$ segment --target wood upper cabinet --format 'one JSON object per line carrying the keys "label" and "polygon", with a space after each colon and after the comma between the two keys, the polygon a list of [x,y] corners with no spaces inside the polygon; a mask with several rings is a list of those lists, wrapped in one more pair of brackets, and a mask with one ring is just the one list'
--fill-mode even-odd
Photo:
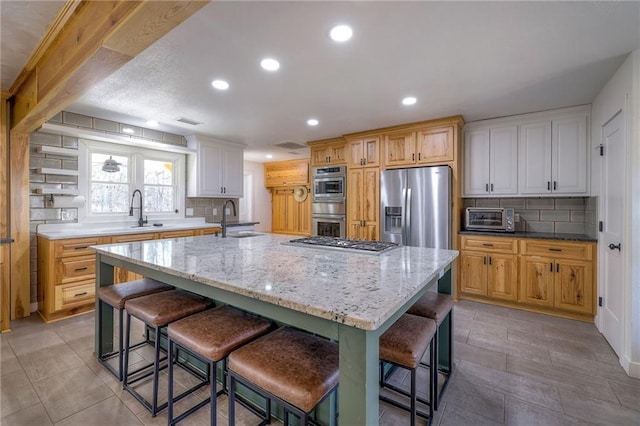
{"label": "wood upper cabinet", "polygon": [[475,295],[486,296],[496,299],[515,301],[517,297],[517,284],[518,280],[517,263],[517,240],[513,238],[502,238],[475,236],[461,236],[460,266],[461,270],[460,287],[461,292]]}
{"label": "wood upper cabinet", "polygon": [[450,162],[454,160],[454,131],[453,127],[435,127],[412,131],[391,133],[384,136],[384,164],[387,166],[424,164]]}
{"label": "wood upper cabinet", "polygon": [[521,273],[519,295],[520,302],[546,306],[583,314],[594,314],[593,243],[567,242],[558,242],[539,240],[521,240]]}
{"label": "wood upper cabinet", "polygon": [[422,130],[417,132],[417,163],[422,164],[449,162],[454,160],[454,133],[452,127],[442,127]]}
{"label": "wood upper cabinet", "polygon": [[348,139],[346,147],[347,155],[347,167],[378,167],[380,164],[380,136],[371,136],[357,139]]}
{"label": "wood upper cabinet", "polygon": [[311,166],[341,165],[346,163],[346,141],[341,138],[329,141],[319,141],[309,142],[311,154]]}
{"label": "wood upper cabinet", "polygon": [[309,185],[309,160],[295,160],[276,162],[266,163],[264,164],[265,176],[265,186],[268,187],[293,186],[298,185]]}
{"label": "wood upper cabinet", "polygon": [[465,132],[464,153],[464,194],[474,196],[481,195],[485,196],[492,195],[498,196],[518,194],[518,177],[517,160],[518,147],[517,126],[470,130]]}
{"label": "wood upper cabinet", "polygon": [[290,188],[277,188],[272,190],[272,233],[279,233],[309,236],[311,232],[311,197],[307,196],[303,202],[298,202],[294,197],[294,190]]}
{"label": "wood upper cabinet", "polygon": [[384,162],[385,166],[395,166],[415,164],[416,158],[416,132],[412,131],[406,132],[389,134],[384,136]]}
{"label": "wood upper cabinet", "polygon": [[379,186],[380,178],[380,172],[378,168],[364,168],[349,169],[347,179],[347,237],[351,238],[369,240],[379,240],[379,220],[380,190]]}

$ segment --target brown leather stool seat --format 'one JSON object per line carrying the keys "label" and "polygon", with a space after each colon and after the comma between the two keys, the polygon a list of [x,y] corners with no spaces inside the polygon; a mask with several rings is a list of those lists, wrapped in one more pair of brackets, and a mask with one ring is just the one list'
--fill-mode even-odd
{"label": "brown leather stool seat", "polygon": [[[98,288],[97,296],[101,303],[97,313],[98,329],[99,337],[98,360],[112,373],[121,381],[123,369],[122,370],[123,334],[123,313],[125,302],[134,298],[166,291],[173,289],[172,286],[147,278],[143,278],[134,281],[102,287]],[[103,338],[102,333],[103,307],[102,302],[118,310],[119,318],[119,345],[118,350],[108,353],[103,353]],[[118,355],[118,367],[116,371],[107,360]]]}
{"label": "brown leather stool seat", "polygon": [[[226,390],[226,383],[224,371],[222,376],[223,388],[221,392],[216,392],[217,374],[217,362],[226,358],[230,352],[268,332],[272,325],[272,321],[251,315],[240,310],[227,306],[222,306],[217,308],[206,310],[171,323],[168,327],[169,349],[169,388],[168,411],[168,424],[172,425],[179,422],[208,403],[211,403],[211,424],[215,426],[217,409],[216,400],[218,395]],[[185,349],[209,364],[210,399],[202,401],[176,418],[173,418],[173,368],[175,347]]]}
{"label": "brown leather stool seat", "polygon": [[[380,399],[400,408],[410,411],[411,415],[411,426],[415,425],[417,415],[426,418],[429,424],[433,416],[434,403],[433,398],[433,377],[435,366],[435,354],[432,342],[436,334],[437,326],[435,320],[409,314],[404,314],[379,338],[379,354],[381,361],[381,387],[386,387],[410,398],[410,403],[409,407],[381,394]],[[411,376],[410,393],[386,382],[383,366],[385,362],[393,364],[410,370]],[[417,369],[420,365],[420,361],[429,346],[430,347],[429,390],[429,402],[417,397]],[[418,411],[417,406],[418,401],[429,406],[429,414]]]}
{"label": "brown leather stool seat", "polygon": [[[160,356],[161,328],[172,322],[207,309],[212,304],[211,300],[180,290],[172,290],[131,299],[125,302],[125,309],[127,313],[127,326],[125,336],[123,371],[123,388],[129,392],[150,411],[153,417],[162,409],[166,407],[167,402],[158,407],[158,380],[161,360]],[[132,315],[154,329],[155,335],[155,351],[154,362],[137,371],[153,367],[153,371],[129,381],[129,368],[128,364],[130,335],[130,319]],[[152,402],[148,401],[130,385],[153,374],[153,389]],[[179,396],[176,400],[186,396],[192,389]],[[201,382],[198,387],[202,386]]]}
{"label": "brown leather stool seat", "polygon": [[229,355],[230,388],[229,393],[229,419],[231,425],[235,424],[235,383],[239,382],[261,394],[267,399],[267,414],[264,421],[270,420],[270,400],[275,399],[284,406],[284,425],[288,424],[289,411],[299,416],[303,425],[308,424],[308,414],[336,388],[339,378],[339,356],[337,343],[288,327],[283,327],[244,346]]}
{"label": "brown leather stool seat", "polygon": [[[442,350],[439,346],[439,341],[438,337],[441,324],[449,318],[449,340],[446,366],[438,370],[446,377],[441,390],[435,394],[435,409],[438,409],[440,399],[447,387],[449,379],[453,370],[453,337],[453,317],[451,314],[454,304],[453,298],[449,295],[445,294],[430,292],[426,292],[407,312],[407,313],[433,319],[436,321],[438,327],[435,340],[436,356],[438,364],[440,364]],[[438,389],[439,374],[434,374],[434,389]]]}

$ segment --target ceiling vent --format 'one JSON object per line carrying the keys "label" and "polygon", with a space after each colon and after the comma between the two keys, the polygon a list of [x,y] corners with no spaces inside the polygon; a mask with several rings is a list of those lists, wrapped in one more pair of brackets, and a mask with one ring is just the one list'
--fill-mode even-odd
{"label": "ceiling vent", "polygon": [[180,117],[176,119],[176,120],[183,123],[192,125],[196,126],[197,125],[203,124],[204,123],[200,122],[187,118],[183,117]]}
{"label": "ceiling vent", "polygon": [[307,148],[307,146],[293,141],[286,141],[273,145],[279,147],[286,149],[293,150],[303,149]]}

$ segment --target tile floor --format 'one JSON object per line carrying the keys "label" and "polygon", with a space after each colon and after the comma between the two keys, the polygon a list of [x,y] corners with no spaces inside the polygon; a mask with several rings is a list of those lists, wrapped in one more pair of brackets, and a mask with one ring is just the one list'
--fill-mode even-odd
{"label": "tile floor", "polygon": [[[640,425],[640,381],[626,376],[610,347],[591,324],[465,301],[455,305],[455,373],[432,424],[446,426],[469,425]],[[94,359],[92,352],[94,342],[93,313],[51,324],[43,324],[36,315],[12,322],[13,332],[0,336],[0,424],[8,426],[72,425],[166,425],[166,416],[162,413],[154,420],[139,403],[121,389],[116,379]],[[407,414],[381,402],[380,425],[409,425]],[[208,425],[208,407],[185,420],[181,425]],[[256,424],[256,417],[239,406],[239,424]],[[187,401],[178,403],[177,411],[196,400],[207,398],[207,390],[201,390]],[[133,365],[150,357],[151,351],[144,347],[131,359]],[[219,423],[226,424],[226,396],[219,399]],[[177,375],[178,387],[190,385],[190,375]],[[393,376],[394,381],[404,383],[408,375],[400,371]],[[166,389],[166,374],[161,389]]]}

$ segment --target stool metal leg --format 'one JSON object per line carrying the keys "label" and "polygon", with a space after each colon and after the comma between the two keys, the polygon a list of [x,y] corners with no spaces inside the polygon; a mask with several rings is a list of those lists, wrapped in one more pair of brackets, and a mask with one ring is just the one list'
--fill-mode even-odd
{"label": "stool metal leg", "polygon": [[[210,388],[211,408],[210,422],[211,426],[216,426],[217,420],[217,393],[216,389],[217,383],[217,363],[212,361],[209,362],[210,378]],[[224,374],[223,376],[223,382],[224,380]]]}
{"label": "stool metal leg", "polygon": [[153,381],[153,394],[152,411],[151,413],[152,417],[155,417],[158,411],[158,389],[159,375],[160,353],[160,343],[161,339],[159,327],[155,327],[155,343]]}
{"label": "stool metal leg", "polygon": [[229,379],[229,383],[228,404],[229,404],[228,409],[229,422],[230,426],[235,426],[235,396],[236,380],[234,376],[230,375]]}
{"label": "stool metal leg", "polygon": [[128,369],[130,338],[130,327],[131,321],[129,312],[126,316],[127,318],[127,326],[125,329],[125,344],[124,348],[123,359],[120,366],[123,366],[122,379],[122,388],[124,389],[128,380]]}
{"label": "stool metal leg", "polygon": [[172,426],[173,422],[173,372],[175,357],[175,353],[174,342],[169,338],[167,352],[168,350],[168,392],[167,411],[168,425]]}

